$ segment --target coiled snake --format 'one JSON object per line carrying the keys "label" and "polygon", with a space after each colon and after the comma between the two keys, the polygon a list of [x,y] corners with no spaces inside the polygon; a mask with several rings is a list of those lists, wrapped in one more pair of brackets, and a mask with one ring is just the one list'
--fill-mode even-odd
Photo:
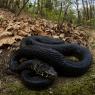
{"label": "coiled snake", "polygon": [[[29,36],[31,37],[27,37],[23,39],[22,40],[20,46],[20,51],[19,49],[15,55],[11,57],[10,67],[12,71],[20,71],[22,68],[22,70],[27,69],[27,65],[28,67],[28,71],[32,66],[32,70],[35,71],[36,74],[41,76],[45,76],[44,78],[48,77],[48,79],[54,80],[56,78],[57,74],[57,73],[62,75],[71,76],[78,76],[84,74],[88,69],[91,63],[92,59],[92,57],[90,51],[88,49],[77,44],[74,44],[64,43],[64,41],[47,37],[48,36]],[[23,65],[18,65],[19,69],[14,68],[16,67],[18,63],[21,58],[25,58],[29,61],[25,61]],[[67,59],[64,58],[67,56],[72,56],[76,57],[79,61],[75,62],[71,60]],[[26,76],[25,78],[24,76],[25,71],[22,75],[23,75],[23,78],[25,82],[29,84],[30,83],[29,81],[25,81],[26,80]],[[34,59],[41,60],[41,62],[39,62],[38,61],[33,63],[33,61]],[[43,66],[43,63],[47,63],[45,64]],[[46,68],[44,67],[45,65],[46,67]],[[37,63],[39,64],[34,64]],[[33,83],[32,81],[31,83]]]}

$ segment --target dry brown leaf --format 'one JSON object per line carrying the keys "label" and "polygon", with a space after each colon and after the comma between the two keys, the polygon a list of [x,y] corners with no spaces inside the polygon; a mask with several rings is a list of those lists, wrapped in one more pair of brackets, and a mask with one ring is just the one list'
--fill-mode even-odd
{"label": "dry brown leaf", "polygon": [[0,34],[0,39],[5,38],[3,37],[8,37],[13,36],[13,33],[5,31]]}
{"label": "dry brown leaf", "polygon": [[[64,24],[60,26],[62,27],[58,27],[59,25],[60,24],[53,23],[50,21],[46,21],[48,20],[38,18],[34,19],[32,19],[28,16],[22,15],[19,17],[15,17],[13,16],[15,15],[10,12],[4,10],[0,10],[0,16],[1,14],[4,18],[4,19],[0,25],[0,46],[2,46],[4,44],[12,44],[17,41],[22,39],[24,37],[31,35],[43,35],[52,36],[50,37],[61,39],[67,42],[73,43],[77,43],[81,44],[85,46],[87,45],[89,39],[88,38],[85,32],[86,31],[81,30],[77,28],[77,29],[74,28],[72,24],[68,23],[62,23]],[[92,39],[91,40],[92,42]]]}
{"label": "dry brown leaf", "polygon": [[0,46],[4,45],[2,44],[7,44],[11,45],[15,42],[17,41],[13,38],[15,37],[5,37],[5,38],[0,40]]}
{"label": "dry brown leaf", "polygon": [[24,31],[20,30],[21,31],[18,31],[17,35],[24,37],[28,35],[29,34]]}

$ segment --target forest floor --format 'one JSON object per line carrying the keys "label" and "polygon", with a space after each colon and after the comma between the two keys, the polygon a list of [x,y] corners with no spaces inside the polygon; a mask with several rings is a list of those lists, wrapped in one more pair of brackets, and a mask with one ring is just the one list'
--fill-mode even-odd
{"label": "forest floor", "polygon": [[[0,95],[95,95],[95,30],[87,27],[80,27],[76,28],[72,25],[65,23],[64,24],[61,29],[59,29],[57,24],[47,20],[43,19],[36,18],[36,19],[30,17],[24,14],[18,17],[15,17],[12,13],[7,11],[7,10],[0,9]],[[16,75],[12,75],[8,73],[8,68],[7,70],[8,65],[9,57],[12,51],[18,48],[19,47],[19,43],[23,37],[29,36],[32,35],[45,35],[64,40],[65,42],[76,43],[77,43],[86,47],[89,48],[93,56],[93,61],[91,66],[88,72],[85,74],[79,77],[68,78],[66,77],[58,77],[54,85],[53,85],[48,89],[40,91],[34,91],[30,90],[23,85],[20,79],[20,76]]]}

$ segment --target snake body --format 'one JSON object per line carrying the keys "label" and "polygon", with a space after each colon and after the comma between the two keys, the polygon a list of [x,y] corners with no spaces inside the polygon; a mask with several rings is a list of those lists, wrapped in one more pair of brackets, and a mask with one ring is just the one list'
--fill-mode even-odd
{"label": "snake body", "polygon": [[[79,76],[83,74],[87,71],[91,64],[92,58],[92,56],[89,50],[88,49],[77,44],[73,44],[65,43],[65,42],[61,40],[55,39],[45,36],[30,36],[30,37],[23,38],[20,45],[20,49],[15,54],[15,56],[12,56],[11,59],[10,66],[11,70],[16,71],[18,71],[18,69],[14,68],[16,67],[18,63],[21,58],[25,58],[29,61],[25,61],[24,64],[20,65],[19,66],[19,70],[23,69],[22,70],[26,69],[28,65],[28,70],[31,66],[31,69],[35,71],[36,74],[41,76],[45,78],[48,76],[48,80],[55,80],[58,72],[58,75],[74,76]],[[33,80],[28,80],[27,75],[25,72],[23,73],[22,74],[23,78],[25,82],[29,85],[33,84],[34,85],[37,87],[39,87],[35,84],[34,84]],[[65,57],[70,57],[68,56],[73,56],[77,58],[79,61],[76,62],[68,59],[65,59]],[[41,62],[35,61],[33,64],[33,59],[41,60]],[[40,82],[44,85],[46,85],[44,82],[40,80]],[[43,66],[43,62],[47,64],[45,64]],[[30,71],[27,71],[28,75]],[[49,81],[47,84],[50,83]]]}
{"label": "snake body", "polygon": [[[72,44],[66,43],[65,45],[63,40],[63,42],[59,40],[58,41],[53,43],[53,41],[52,39],[50,44],[49,36],[48,38],[47,36],[45,40],[45,37],[41,36],[29,36],[31,37],[24,38],[21,43],[20,46],[20,48],[22,48],[26,49],[27,52],[27,48],[29,48],[32,54],[34,50],[35,54],[35,56],[39,57],[42,56],[41,58],[43,61],[45,55],[47,57],[44,59],[48,61],[49,60],[48,57],[50,58],[52,54],[52,59],[49,59],[53,61],[51,62],[55,61],[57,61],[53,63],[55,64],[52,63],[51,65],[57,70],[57,72],[68,75],[73,76],[71,75],[76,76],[77,76],[85,73],[88,69],[90,65],[92,60],[92,56],[89,50],[86,48],[77,44]],[[69,60],[64,59],[64,56],[73,56],[79,59],[79,60],[80,61],[76,62]],[[50,51],[54,51],[54,50],[57,51],[57,54],[56,53],[54,53],[50,54]],[[58,57],[57,55],[58,53],[62,54],[61,55],[61,56]],[[41,54],[38,56],[37,56],[38,54],[37,53]],[[53,56],[57,56],[56,58]],[[33,47],[34,45],[34,49]],[[51,48],[52,50],[50,50]],[[47,39],[49,40],[46,40]]]}
{"label": "snake body", "polygon": [[[32,70],[30,71],[34,72],[39,75],[49,79],[55,79],[57,76],[57,72],[54,70],[55,69],[44,62],[40,60],[36,59],[37,58],[32,56],[34,55],[31,55],[31,57],[25,54],[24,53],[22,50],[18,50],[13,54],[12,54],[10,62],[11,63],[10,66],[9,66],[12,71],[15,72],[19,73],[23,71],[24,70]],[[20,62],[20,61],[22,58],[26,58],[24,61]],[[29,54],[28,50],[27,53]]]}

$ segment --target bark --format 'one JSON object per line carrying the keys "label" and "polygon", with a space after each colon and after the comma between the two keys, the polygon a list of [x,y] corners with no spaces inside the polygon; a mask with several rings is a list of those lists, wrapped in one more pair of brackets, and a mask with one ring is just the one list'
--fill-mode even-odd
{"label": "bark", "polygon": [[83,12],[83,19],[85,22],[86,18],[86,10],[84,2],[84,0],[82,0]]}

